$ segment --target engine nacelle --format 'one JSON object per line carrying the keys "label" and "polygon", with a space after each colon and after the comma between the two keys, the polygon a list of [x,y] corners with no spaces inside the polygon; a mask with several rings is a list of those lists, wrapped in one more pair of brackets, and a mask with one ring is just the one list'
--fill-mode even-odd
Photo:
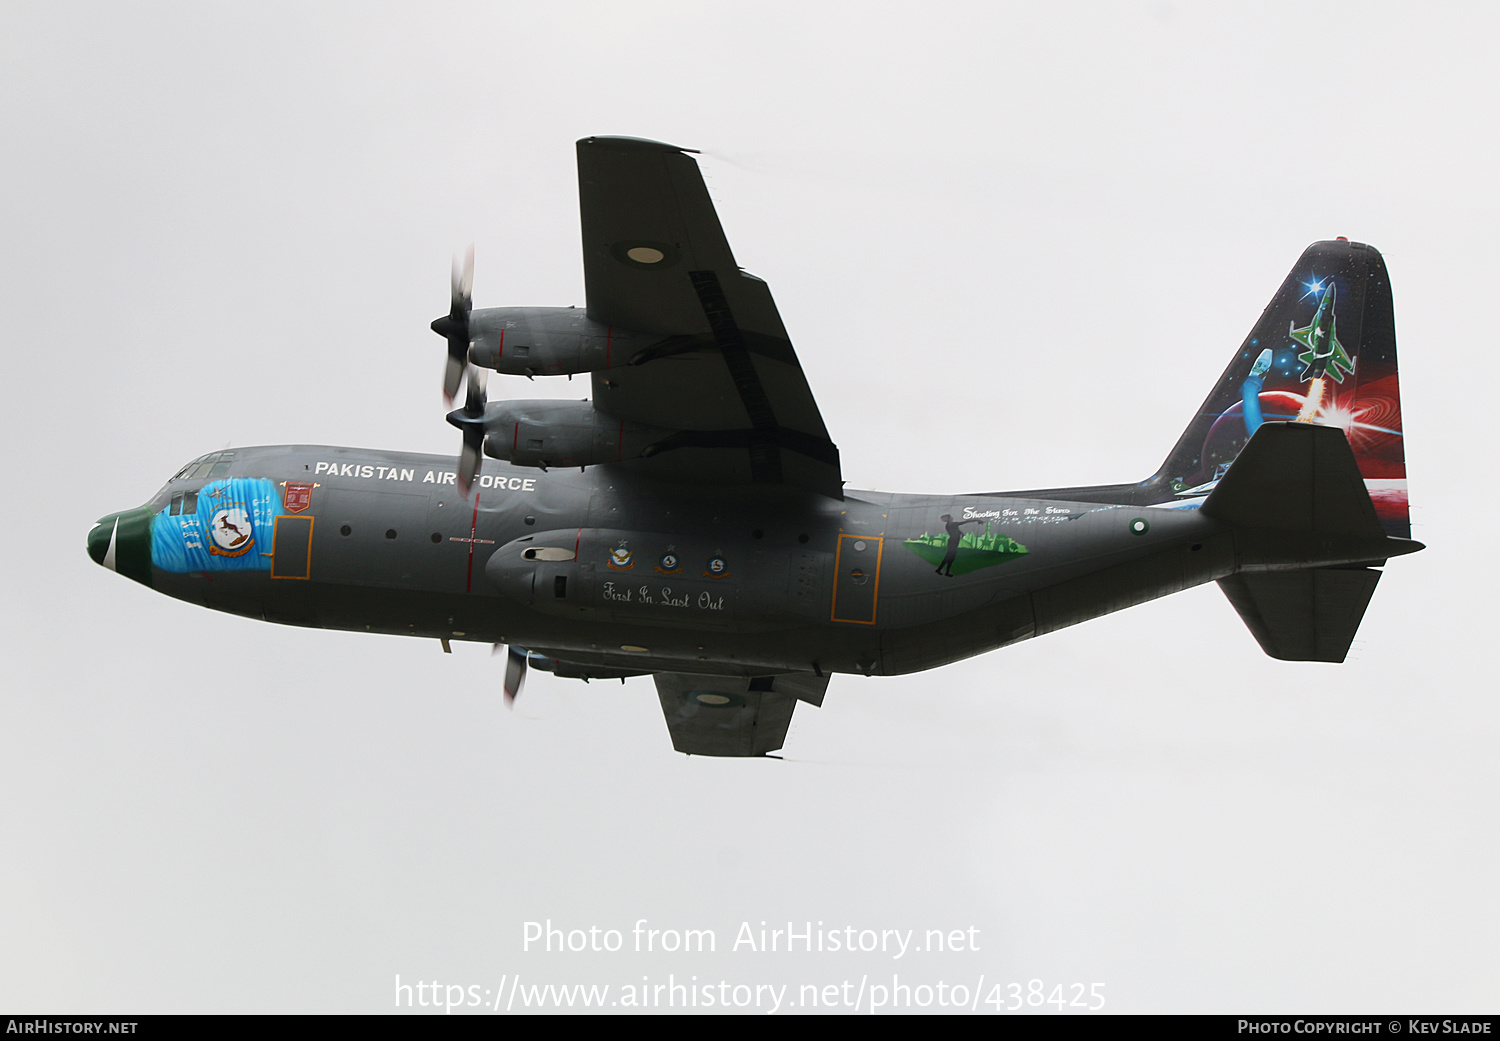
{"label": "engine nacelle", "polygon": [[599,413],[588,401],[522,401],[492,402],[486,405],[484,454],[517,465],[545,468],[595,465],[649,455],[653,446],[672,432],[664,429],[649,427]]}
{"label": "engine nacelle", "polygon": [[550,673],[560,678],[577,678],[587,682],[592,679],[623,679],[651,674],[649,671],[635,670],[583,664],[550,657],[531,651],[527,656],[529,667]]}
{"label": "engine nacelle", "polygon": [[643,361],[692,342],[690,338],[641,333],[591,321],[583,309],[554,307],[511,307],[474,310],[470,318],[471,345],[468,357],[477,365],[507,374],[530,376],[572,374],[599,371]]}

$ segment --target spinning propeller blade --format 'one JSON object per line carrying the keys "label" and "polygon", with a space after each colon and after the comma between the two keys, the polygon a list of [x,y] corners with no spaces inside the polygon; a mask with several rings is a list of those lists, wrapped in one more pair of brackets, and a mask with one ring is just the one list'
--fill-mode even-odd
{"label": "spinning propeller blade", "polygon": [[461,268],[457,257],[454,262],[451,285],[450,313],[431,322],[432,330],[447,339],[448,351],[444,380],[444,396],[447,403],[451,404],[456,395],[463,377],[471,341],[470,316],[472,309],[472,294],[474,251],[472,244],[467,250]]}
{"label": "spinning propeller blade", "polygon": [[[504,682],[504,696],[507,707],[512,707],[524,686],[528,665],[528,652],[511,645],[507,650],[507,658]],[[495,644],[493,653],[498,654],[504,644]]]}
{"label": "spinning propeller blade", "polygon": [[484,370],[469,364],[467,368],[467,388],[465,406],[448,414],[449,423],[459,428],[464,436],[458,467],[457,480],[462,493],[467,496],[478,473],[482,459],[482,448],[486,431],[484,426],[487,378]]}

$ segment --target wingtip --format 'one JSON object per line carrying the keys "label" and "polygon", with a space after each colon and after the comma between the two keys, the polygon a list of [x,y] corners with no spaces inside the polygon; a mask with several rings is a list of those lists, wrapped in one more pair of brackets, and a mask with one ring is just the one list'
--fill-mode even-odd
{"label": "wingtip", "polygon": [[628,136],[604,136],[591,136],[577,141],[579,148],[586,146],[603,146],[620,149],[637,149],[700,154],[698,149],[686,148],[655,140]]}

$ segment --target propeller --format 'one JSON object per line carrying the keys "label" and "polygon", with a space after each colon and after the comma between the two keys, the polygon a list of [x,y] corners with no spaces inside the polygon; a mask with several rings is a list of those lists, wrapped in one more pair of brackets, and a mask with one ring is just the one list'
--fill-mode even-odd
{"label": "propeller", "polygon": [[443,388],[445,401],[451,405],[456,395],[468,361],[468,352],[471,341],[470,324],[474,259],[474,250],[472,244],[467,250],[461,267],[455,256],[452,275],[450,313],[431,322],[432,330],[447,339],[448,349]]}
{"label": "propeller", "polygon": [[513,708],[514,703],[524,686],[528,665],[528,652],[514,646],[507,647],[503,644],[495,644],[491,653],[498,655],[503,647],[507,649],[507,657],[504,680],[504,696],[507,707]]}
{"label": "propeller", "polygon": [[450,412],[446,418],[450,424],[461,430],[463,439],[457,474],[458,485],[466,498],[480,469],[485,428],[484,422],[485,416],[487,376],[485,369],[467,364],[466,395],[464,407]]}

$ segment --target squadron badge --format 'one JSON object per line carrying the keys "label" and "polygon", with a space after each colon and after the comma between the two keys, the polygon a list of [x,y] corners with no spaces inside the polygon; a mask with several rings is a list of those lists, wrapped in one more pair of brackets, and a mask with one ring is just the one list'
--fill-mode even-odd
{"label": "squadron badge", "polygon": [[248,512],[241,506],[235,505],[217,510],[211,519],[209,531],[211,541],[208,550],[211,555],[230,557],[239,557],[248,552],[254,545],[253,529]]}
{"label": "squadron badge", "polygon": [[284,507],[288,513],[294,514],[299,513],[309,508],[311,499],[312,490],[320,485],[312,482],[281,482],[284,490],[283,497]]}

